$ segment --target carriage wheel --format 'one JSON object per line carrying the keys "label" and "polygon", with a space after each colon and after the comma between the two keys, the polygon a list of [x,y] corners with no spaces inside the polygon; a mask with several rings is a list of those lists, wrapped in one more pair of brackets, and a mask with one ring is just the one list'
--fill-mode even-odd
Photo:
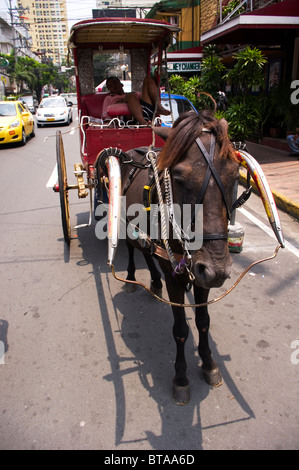
{"label": "carriage wheel", "polygon": [[67,176],[65,159],[64,148],[62,138],[61,131],[57,131],[56,136],[56,155],[57,159],[58,179],[59,190],[61,211],[61,215],[64,239],[69,246],[71,238],[70,219],[69,204],[68,191]]}

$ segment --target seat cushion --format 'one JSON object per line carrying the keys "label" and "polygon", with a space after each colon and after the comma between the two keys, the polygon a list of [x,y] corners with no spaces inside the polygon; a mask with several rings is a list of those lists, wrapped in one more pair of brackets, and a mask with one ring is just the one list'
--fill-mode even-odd
{"label": "seat cushion", "polygon": [[133,113],[131,113],[127,104],[128,103],[115,103],[117,104],[113,104],[107,107],[107,112],[111,117],[118,116],[130,115]]}

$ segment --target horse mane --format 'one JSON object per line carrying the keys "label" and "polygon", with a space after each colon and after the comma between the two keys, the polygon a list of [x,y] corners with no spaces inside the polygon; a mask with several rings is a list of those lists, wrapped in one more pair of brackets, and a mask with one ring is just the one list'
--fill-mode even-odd
{"label": "horse mane", "polygon": [[199,113],[192,112],[183,113],[175,122],[167,140],[158,158],[158,166],[160,170],[173,166],[180,160],[181,160],[194,142],[196,138],[202,134],[203,128],[213,133],[219,146],[219,154],[221,158],[227,158],[237,161],[233,147],[228,136],[228,123],[223,119],[220,120],[214,117],[213,112],[206,110]]}

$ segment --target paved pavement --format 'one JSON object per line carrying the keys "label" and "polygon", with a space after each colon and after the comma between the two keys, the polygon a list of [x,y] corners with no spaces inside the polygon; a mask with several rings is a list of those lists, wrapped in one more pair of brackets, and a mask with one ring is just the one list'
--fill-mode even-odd
{"label": "paved pavement", "polygon": [[[292,155],[288,148],[285,140],[281,139],[267,139],[267,145],[258,144],[247,141],[247,150],[258,162],[261,166],[271,189],[277,205],[277,207],[288,213],[295,218],[299,220],[299,155]],[[241,171],[241,182],[244,182],[246,173]]]}

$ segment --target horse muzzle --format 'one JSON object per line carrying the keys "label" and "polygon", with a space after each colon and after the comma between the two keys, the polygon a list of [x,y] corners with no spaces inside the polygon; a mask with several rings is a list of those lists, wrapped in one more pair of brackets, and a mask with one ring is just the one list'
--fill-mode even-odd
{"label": "horse muzzle", "polygon": [[227,262],[215,264],[209,261],[202,260],[198,260],[193,263],[193,273],[195,277],[195,282],[199,287],[206,288],[217,288],[222,286],[226,279],[230,277],[231,269],[231,260],[227,260]]}

